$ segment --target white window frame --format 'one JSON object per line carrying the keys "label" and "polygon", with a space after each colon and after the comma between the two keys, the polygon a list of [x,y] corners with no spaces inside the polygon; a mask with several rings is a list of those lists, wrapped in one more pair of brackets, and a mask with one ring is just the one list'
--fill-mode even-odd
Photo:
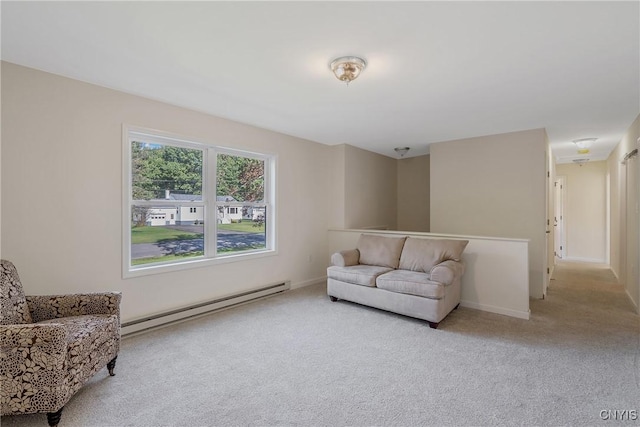
{"label": "white window frame", "polygon": [[[122,255],[123,277],[128,278],[194,268],[218,264],[277,255],[276,222],[276,178],[277,156],[273,154],[259,153],[219,146],[192,138],[188,138],[166,132],[127,125],[123,125],[123,159],[122,238],[123,250]],[[202,190],[202,201],[179,201],[180,206],[200,207],[204,208],[204,255],[179,261],[131,266],[131,210],[133,205],[175,206],[177,202],[148,201],[132,201],[131,147],[134,140],[142,140],[149,142],[192,149],[199,149],[203,151]],[[265,223],[265,238],[266,248],[237,252],[217,254],[217,224],[216,177],[217,154],[224,154],[258,159],[264,161],[264,203],[238,202],[238,206],[260,205],[266,207],[267,217]]]}

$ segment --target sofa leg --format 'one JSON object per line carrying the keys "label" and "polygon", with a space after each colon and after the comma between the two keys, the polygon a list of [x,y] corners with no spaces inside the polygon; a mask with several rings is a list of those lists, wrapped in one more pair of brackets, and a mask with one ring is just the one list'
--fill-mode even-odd
{"label": "sofa leg", "polygon": [[427,321],[430,327],[430,328],[435,329],[437,329],[439,324],[439,322],[435,322]]}
{"label": "sofa leg", "polygon": [[333,296],[329,295],[329,297],[330,301],[334,302],[338,301],[338,298],[337,298]]}
{"label": "sofa leg", "polygon": [[458,309],[458,308],[460,304],[459,302],[454,308],[454,310]]}
{"label": "sofa leg", "polygon": [[116,356],[109,362],[108,362],[107,366],[109,373],[110,376],[115,376],[114,370],[116,362],[117,356]]}
{"label": "sofa leg", "polygon": [[57,411],[52,413],[47,413],[47,420],[50,427],[54,427],[57,426],[60,420],[62,412],[64,408],[64,406]]}

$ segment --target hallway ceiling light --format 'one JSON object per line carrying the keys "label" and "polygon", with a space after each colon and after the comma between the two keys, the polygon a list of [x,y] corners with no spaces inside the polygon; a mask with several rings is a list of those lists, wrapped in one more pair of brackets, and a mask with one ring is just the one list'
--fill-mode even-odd
{"label": "hallway ceiling light", "polygon": [[404,157],[404,156],[410,149],[410,147],[398,147],[394,148],[394,150],[400,157]]}
{"label": "hallway ceiling light", "polygon": [[598,139],[596,138],[590,137],[592,138],[585,138],[577,139],[572,141],[580,150],[589,149],[593,143]]}
{"label": "hallway ceiling light", "polygon": [[580,166],[584,166],[582,165],[586,163],[590,160],[587,158],[580,158],[578,159],[573,159],[572,161]]}

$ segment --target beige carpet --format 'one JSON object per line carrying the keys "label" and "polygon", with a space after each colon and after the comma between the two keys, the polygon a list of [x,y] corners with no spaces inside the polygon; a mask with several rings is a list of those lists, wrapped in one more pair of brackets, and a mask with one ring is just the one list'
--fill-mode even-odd
{"label": "beige carpet", "polygon": [[[171,426],[298,425],[302,426],[381,425],[411,426],[428,425],[640,425],[640,318],[608,269],[586,264],[559,264],[546,300],[531,301],[532,319],[527,321],[464,308],[457,309],[434,331],[424,322],[345,302],[330,303],[322,286],[309,287],[124,340],[114,378],[109,378],[104,369],[67,404],[59,426]],[[46,425],[45,415],[3,417],[2,426]],[[621,411],[635,411],[638,419],[612,420],[612,416],[625,417]]]}

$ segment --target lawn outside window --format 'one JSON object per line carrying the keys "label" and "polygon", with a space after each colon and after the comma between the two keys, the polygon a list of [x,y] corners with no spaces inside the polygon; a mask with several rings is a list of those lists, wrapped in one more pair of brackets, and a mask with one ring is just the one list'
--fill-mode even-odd
{"label": "lawn outside window", "polygon": [[128,277],[194,267],[208,263],[243,259],[275,253],[274,192],[275,156],[215,146],[155,131],[142,130],[124,126],[124,186],[123,239],[124,243],[123,258],[124,276]]}

